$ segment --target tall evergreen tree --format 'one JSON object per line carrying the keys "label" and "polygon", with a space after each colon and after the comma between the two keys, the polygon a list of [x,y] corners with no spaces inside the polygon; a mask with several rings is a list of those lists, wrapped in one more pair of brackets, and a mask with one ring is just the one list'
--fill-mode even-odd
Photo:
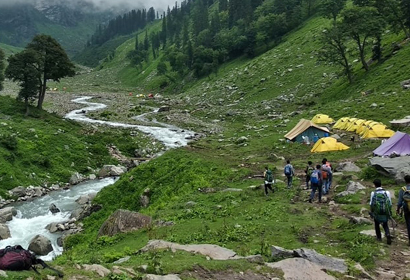
{"label": "tall evergreen tree", "polygon": [[148,33],[147,29],[145,34],[144,41],[144,50],[147,51],[149,50],[149,42]]}
{"label": "tall evergreen tree", "polygon": [[228,0],[219,0],[219,9],[220,13],[222,11],[226,11],[228,8]]}

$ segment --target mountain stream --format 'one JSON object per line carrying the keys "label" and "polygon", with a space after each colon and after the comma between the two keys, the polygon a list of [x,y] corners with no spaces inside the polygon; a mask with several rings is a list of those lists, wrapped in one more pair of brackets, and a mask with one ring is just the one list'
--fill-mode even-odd
{"label": "mountain stream", "polygon": [[[7,222],[12,237],[4,240],[0,240],[0,249],[10,245],[15,245],[20,244],[24,248],[28,248],[30,240],[37,235],[40,234],[48,238],[52,242],[53,251],[46,256],[40,257],[44,260],[51,260],[62,253],[63,249],[57,245],[57,240],[63,233],[50,233],[45,227],[52,223],[63,223],[69,220],[72,211],[79,206],[76,200],[81,196],[100,191],[103,188],[114,183],[116,179],[110,178],[106,178],[99,180],[94,180],[81,183],[66,190],[60,190],[52,192],[42,197],[34,199],[28,202],[20,202],[13,205],[18,213],[11,221]],[[162,142],[167,149],[179,147],[187,145],[188,139],[194,137],[194,132],[181,129],[177,127],[155,121],[149,121],[145,118],[145,114],[134,118],[150,125],[145,126],[143,125],[136,125],[92,119],[86,116],[85,112],[104,109],[107,105],[99,103],[87,102],[93,97],[80,97],[71,101],[85,105],[86,107],[68,113],[65,118],[81,122],[105,125],[121,128],[135,128],[144,133],[149,134],[157,140]],[[53,215],[49,210],[49,207],[53,203],[62,211]]]}

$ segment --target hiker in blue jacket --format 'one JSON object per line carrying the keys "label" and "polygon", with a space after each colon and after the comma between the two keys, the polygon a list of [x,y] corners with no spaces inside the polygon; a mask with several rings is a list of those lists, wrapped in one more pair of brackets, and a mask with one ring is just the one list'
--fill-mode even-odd
{"label": "hiker in blue jacket", "polygon": [[287,178],[287,187],[290,188],[292,187],[292,183],[294,174],[294,169],[292,165],[290,164],[290,160],[287,160],[287,163],[284,168],[284,173]]}
{"label": "hiker in blue jacket", "polygon": [[309,200],[309,203],[312,203],[313,200],[315,195],[316,189],[318,192],[319,203],[321,203],[322,193],[322,178],[321,165],[316,165],[316,169],[314,170],[310,176],[311,186],[312,191],[311,192]]}
{"label": "hiker in blue jacket", "polygon": [[406,185],[400,190],[399,195],[397,206],[397,210],[396,211],[397,215],[402,215],[404,212],[404,217],[406,222],[408,237],[409,239],[408,244],[410,247],[410,199],[410,175],[406,175],[404,178]]}
{"label": "hiker in blue jacket", "polygon": [[391,204],[392,206],[390,192],[385,190],[381,186],[381,180],[376,178],[373,182],[376,189],[371,193],[370,202],[371,209],[371,213],[370,213],[374,220],[375,229],[377,241],[381,241],[381,236],[380,225],[381,223],[384,229],[387,242],[390,245],[392,241],[388,225],[388,221],[391,216]]}

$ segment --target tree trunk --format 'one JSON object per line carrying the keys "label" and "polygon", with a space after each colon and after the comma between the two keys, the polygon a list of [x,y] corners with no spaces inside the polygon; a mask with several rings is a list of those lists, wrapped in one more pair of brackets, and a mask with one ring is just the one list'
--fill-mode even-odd
{"label": "tree trunk", "polygon": [[43,83],[40,87],[40,92],[38,102],[37,108],[40,109],[42,109],[42,106],[44,101],[46,90],[46,80],[44,77],[44,81]]}
{"label": "tree trunk", "polygon": [[29,107],[29,102],[27,96],[25,99],[25,106],[26,108],[25,117],[28,117],[30,112]]}

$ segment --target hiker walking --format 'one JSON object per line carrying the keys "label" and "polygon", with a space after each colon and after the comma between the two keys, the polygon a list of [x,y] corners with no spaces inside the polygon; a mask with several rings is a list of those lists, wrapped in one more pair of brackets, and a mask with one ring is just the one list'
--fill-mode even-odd
{"label": "hiker walking", "polygon": [[274,189],[272,187],[274,181],[272,171],[267,167],[269,166],[265,166],[264,177],[265,195],[266,196],[268,196],[268,189],[270,189],[274,194]]}
{"label": "hiker walking", "polygon": [[290,188],[292,187],[292,183],[294,174],[294,169],[292,165],[290,164],[290,160],[287,160],[287,163],[284,168],[284,173],[287,178],[287,187]]}
{"label": "hiker walking", "polygon": [[384,190],[381,186],[381,180],[376,178],[373,182],[374,186],[377,189],[371,193],[370,202],[371,213],[370,214],[374,220],[376,236],[378,241],[381,241],[381,236],[380,225],[381,223],[384,229],[387,242],[390,245],[392,241],[388,225],[388,221],[391,216],[391,205],[392,207],[391,197],[389,191]]}
{"label": "hiker walking", "polygon": [[309,188],[310,177],[313,171],[315,170],[313,166],[312,165],[312,161],[308,161],[308,164],[305,169],[306,179],[306,190],[310,189]]}
{"label": "hiker walking", "polygon": [[326,164],[327,160],[326,158],[322,160],[321,173],[322,171],[322,179],[323,195],[328,194],[330,188],[329,179],[331,176],[331,169],[330,164],[328,165]]}
{"label": "hiker walking", "polygon": [[410,175],[406,175],[404,178],[406,185],[400,190],[399,195],[396,213],[401,216],[404,212],[404,217],[406,222],[408,237],[409,239],[408,244],[410,247]]}
{"label": "hiker walking", "polygon": [[322,194],[322,180],[321,165],[317,164],[319,165],[316,165],[316,169],[311,173],[310,178],[312,191],[311,192],[309,200],[309,203],[312,203],[313,200],[317,189],[318,193],[319,203],[321,202]]}

